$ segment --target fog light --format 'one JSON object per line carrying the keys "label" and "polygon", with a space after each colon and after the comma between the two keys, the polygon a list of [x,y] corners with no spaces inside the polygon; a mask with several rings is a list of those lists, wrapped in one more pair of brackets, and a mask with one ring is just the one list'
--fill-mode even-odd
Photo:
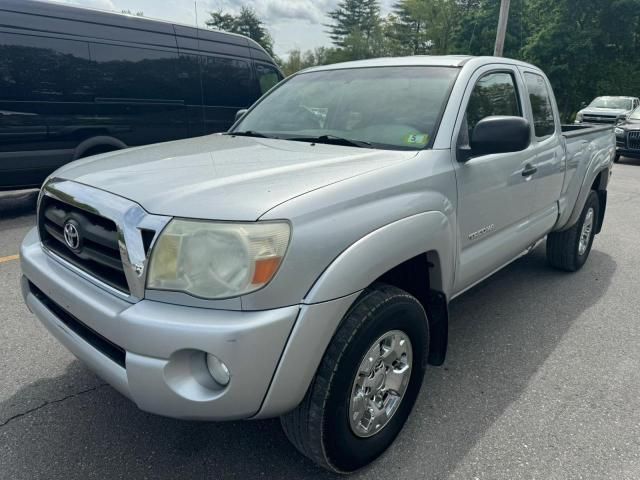
{"label": "fog light", "polygon": [[215,356],[211,354],[207,354],[207,366],[210,373],[213,378],[216,382],[222,386],[228,385],[230,378],[230,373],[228,367],[219,359]]}

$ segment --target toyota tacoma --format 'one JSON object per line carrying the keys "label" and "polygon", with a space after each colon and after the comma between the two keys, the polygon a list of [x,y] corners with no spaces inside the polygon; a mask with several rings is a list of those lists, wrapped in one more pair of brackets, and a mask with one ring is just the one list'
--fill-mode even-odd
{"label": "toyota tacoma", "polygon": [[287,78],[244,112],[227,133],[107,153],[68,164],[50,176],[40,191],[37,225],[26,237],[21,248],[23,295],[30,310],[63,345],[142,410],[180,419],[217,420],[279,418],[287,436],[300,452],[330,471],[353,472],[381,455],[401,430],[419,394],[427,366],[443,364],[447,347],[449,302],[545,240],[549,264],[570,273],[582,268],[604,221],[609,177],[616,146],[613,126],[562,125],[549,81],[540,69],[519,61],[493,57],[435,56],[367,60],[309,69]]}

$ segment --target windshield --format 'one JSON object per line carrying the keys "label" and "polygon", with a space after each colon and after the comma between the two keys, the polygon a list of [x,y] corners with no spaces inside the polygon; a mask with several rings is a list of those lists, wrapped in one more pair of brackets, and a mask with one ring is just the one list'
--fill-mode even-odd
{"label": "windshield", "polygon": [[233,131],[292,140],[333,142],[341,140],[353,145],[373,148],[418,150],[427,147],[435,131],[450,90],[457,75],[459,69],[443,67],[373,67],[318,71],[296,75],[276,89],[251,110]]}
{"label": "windshield", "polygon": [[591,102],[590,107],[601,108],[621,109],[630,110],[632,107],[632,100],[628,98],[616,97],[598,97]]}
{"label": "windshield", "polygon": [[630,114],[628,118],[631,119],[636,120],[640,120],[640,107],[638,108],[637,108]]}

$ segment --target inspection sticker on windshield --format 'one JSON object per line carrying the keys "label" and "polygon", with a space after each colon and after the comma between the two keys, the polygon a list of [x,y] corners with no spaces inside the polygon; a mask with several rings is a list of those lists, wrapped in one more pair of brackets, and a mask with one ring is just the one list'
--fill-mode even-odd
{"label": "inspection sticker on windshield", "polygon": [[409,145],[425,146],[429,140],[429,134],[410,134],[404,137],[405,143]]}

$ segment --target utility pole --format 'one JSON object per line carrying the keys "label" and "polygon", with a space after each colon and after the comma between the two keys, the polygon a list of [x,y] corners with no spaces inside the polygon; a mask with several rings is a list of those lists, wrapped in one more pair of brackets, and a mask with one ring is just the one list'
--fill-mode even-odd
{"label": "utility pole", "polygon": [[507,26],[509,13],[510,0],[501,0],[501,4],[500,9],[498,26],[496,40],[495,44],[494,55],[499,57],[503,56],[504,46]]}

